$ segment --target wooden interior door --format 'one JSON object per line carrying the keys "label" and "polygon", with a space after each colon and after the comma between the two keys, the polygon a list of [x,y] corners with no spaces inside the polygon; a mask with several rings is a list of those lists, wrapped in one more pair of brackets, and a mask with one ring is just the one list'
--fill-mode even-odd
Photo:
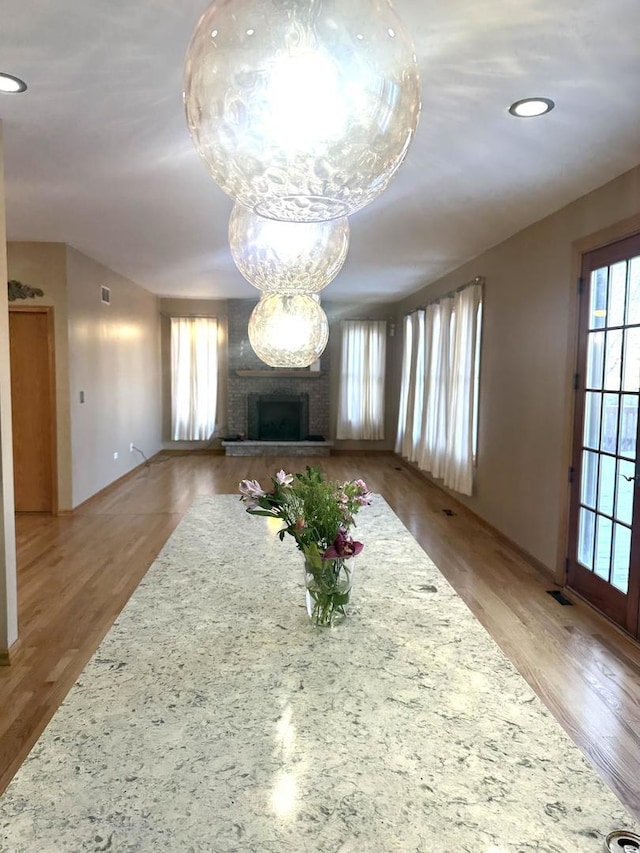
{"label": "wooden interior door", "polygon": [[19,512],[55,512],[56,506],[54,341],[53,340],[53,308],[20,306],[9,310],[13,448],[15,500],[15,509]]}
{"label": "wooden interior door", "polygon": [[630,633],[637,637],[639,632],[640,578],[640,467],[637,459],[640,389],[640,234],[583,255],[582,269],[578,367],[576,377],[576,405],[568,566],[568,585]]}

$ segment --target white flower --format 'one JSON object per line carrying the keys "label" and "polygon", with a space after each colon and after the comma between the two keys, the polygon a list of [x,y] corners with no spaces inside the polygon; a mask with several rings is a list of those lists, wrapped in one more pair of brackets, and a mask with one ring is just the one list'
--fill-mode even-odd
{"label": "white flower", "polygon": [[282,469],[276,473],[275,477],[275,481],[278,485],[285,486],[291,485],[294,479],[293,475],[284,473],[286,472]]}

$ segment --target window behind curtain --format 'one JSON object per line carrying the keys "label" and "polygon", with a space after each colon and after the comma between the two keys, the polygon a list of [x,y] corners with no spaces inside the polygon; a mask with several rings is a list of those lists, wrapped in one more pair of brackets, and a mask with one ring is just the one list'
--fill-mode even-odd
{"label": "window behind curtain", "polygon": [[476,283],[408,316],[405,320],[403,366],[396,450],[424,470],[443,480],[446,486],[464,494],[472,494],[478,418],[478,397],[482,284]]}
{"label": "window behind curtain", "polygon": [[172,439],[173,440],[209,440],[215,432],[218,395],[218,321],[214,318],[181,318],[171,317]]}
{"label": "window behind curtain", "polygon": [[342,343],[337,439],[380,440],[384,438],[384,409],[386,342],[386,321],[341,321]]}

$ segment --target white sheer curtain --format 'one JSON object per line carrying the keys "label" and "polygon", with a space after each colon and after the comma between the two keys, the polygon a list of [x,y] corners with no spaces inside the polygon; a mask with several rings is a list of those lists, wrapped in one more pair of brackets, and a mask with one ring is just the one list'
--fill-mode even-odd
{"label": "white sheer curtain", "polygon": [[449,412],[451,341],[450,331],[452,314],[452,298],[445,298],[439,303],[427,306],[424,339],[425,358],[428,362],[428,369],[425,369],[425,383],[424,404],[422,414],[422,427],[416,461],[421,469],[431,472],[435,478],[443,478],[447,453],[447,441],[449,430]]}
{"label": "white sheer curtain", "polygon": [[411,370],[411,362],[414,343],[412,334],[414,314],[405,315],[403,333],[403,358],[398,420],[395,451],[408,458],[406,437],[410,429],[409,425],[410,399],[414,395],[411,387],[413,378]]}
{"label": "white sheer curtain", "polygon": [[351,321],[341,322],[342,341],[338,417],[336,438],[343,439],[384,440],[384,408],[386,349],[386,321]]}
{"label": "white sheer curtain", "polygon": [[415,462],[421,429],[421,418],[424,390],[424,333],[425,311],[417,311],[405,317],[403,372],[398,430],[396,444],[396,452]]}
{"label": "white sheer curtain", "polygon": [[172,440],[209,440],[215,432],[218,397],[219,336],[217,318],[191,318],[171,317],[171,324]]}
{"label": "white sheer curtain", "polygon": [[414,319],[412,333],[415,344],[412,354],[411,365],[411,372],[412,380],[409,398],[409,408],[411,415],[407,439],[408,458],[412,461],[416,461],[421,435],[421,414],[424,402],[424,381],[425,355],[423,343],[424,339],[425,317],[425,311],[417,311]]}
{"label": "white sheer curtain", "polygon": [[481,318],[482,285],[477,282],[406,317],[402,380],[396,451],[438,479],[443,479],[446,486],[464,494],[472,494],[477,417],[479,358],[479,333]]}
{"label": "white sheer curtain", "polygon": [[474,446],[475,442],[474,425],[477,421],[474,411],[477,399],[476,386],[478,381],[477,360],[478,350],[477,341],[481,295],[481,285],[473,285],[456,294],[453,310],[452,349],[449,409],[450,425],[447,437],[447,449],[444,476],[445,485],[456,491],[468,495],[472,494],[473,480]]}

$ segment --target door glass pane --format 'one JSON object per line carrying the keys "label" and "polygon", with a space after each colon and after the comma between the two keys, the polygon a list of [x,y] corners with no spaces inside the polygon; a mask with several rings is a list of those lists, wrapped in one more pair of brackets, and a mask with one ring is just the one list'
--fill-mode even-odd
{"label": "door glass pane", "polygon": [[[572,488],[571,530],[576,532],[572,551],[577,556],[569,561],[569,583],[620,624],[626,625],[621,598],[637,594],[640,581],[640,567],[635,558],[640,552],[640,543],[633,540],[636,528],[640,537],[640,518],[634,516],[634,506],[640,499],[635,476],[640,473],[640,462],[636,458],[640,409],[640,238],[636,235],[606,250],[601,248],[584,256],[590,290],[581,297],[579,344],[580,360],[576,369],[584,392],[577,394],[576,424],[580,424],[580,432],[575,434],[574,465],[578,466],[578,477]],[[593,260],[601,266],[593,270]]]}
{"label": "door glass pane", "polygon": [[605,332],[594,332],[589,334],[588,339],[587,366],[587,380],[586,387],[598,390],[602,389],[603,375]]}
{"label": "door glass pane", "polygon": [[619,399],[618,395],[612,394],[605,394],[603,397],[603,406],[601,432],[601,450],[611,453],[615,453],[617,445],[619,404]]}
{"label": "door glass pane", "polygon": [[578,550],[577,561],[590,570],[593,570],[593,552],[595,536],[595,513],[587,509],[581,508],[579,515]]}
{"label": "door glass pane", "polygon": [[591,281],[589,324],[590,329],[602,328],[605,326],[607,301],[607,276],[608,268],[604,267],[592,272]]}
{"label": "door glass pane", "polygon": [[596,549],[594,570],[596,575],[608,581],[611,561],[611,554],[612,524],[611,520],[601,516],[597,516],[596,531]]}
{"label": "door glass pane", "polygon": [[640,256],[631,259],[629,266],[629,291],[627,303],[627,323],[631,325],[640,323]]}
{"label": "door glass pane", "polygon": [[632,459],[636,458],[637,423],[638,417],[638,403],[639,399],[638,395],[622,395],[622,412],[619,451],[619,455]]}
{"label": "door glass pane", "polygon": [[616,523],[615,528],[611,583],[618,589],[626,594],[628,589],[630,558],[631,542],[631,529]]}
{"label": "door glass pane", "polygon": [[622,348],[623,332],[620,330],[606,332],[605,370],[604,383],[604,388],[608,390],[619,390],[621,381],[622,353]]}
{"label": "door glass pane", "polygon": [[625,336],[624,368],[623,375],[623,390],[628,391],[637,392],[640,387],[640,328],[626,329]]}
{"label": "door glass pane", "polygon": [[616,461],[614,457],[602,455],[600,459],[600,470],[598,500],[598,510],[608,515],[613,515],[616,472]]}
{"label": "door glass pane", "polygon": [[602,397],[601,393],[593,392],[586,392],[585,399],[585,417],[583,443],[584,446],[596,450],[599,448],[600,434],[600,424]]}
{"label": "door glass pane", "polygon": [[593,452],[583,451],[581,493],[580,500],[582,504],[594,508],[596,507],[596,499],[598,468],[598,454]]}
{"label": "door glass pane", "polygon": [[625,305],[626,287],[627,261],[622,261],[611,266],[610,277],[609,300],[608,314],[606,319],[608,327],[615,326],[622,326],[624,323]]}
{"label": "door glass pane", "polygon": [[635,474],[635,463],[627,460],[619,460],[618,467],[616,509],[616,518],[620,521],[625,523],[631,525],[633,516],[634,481],[625,478],[633,478]]}

